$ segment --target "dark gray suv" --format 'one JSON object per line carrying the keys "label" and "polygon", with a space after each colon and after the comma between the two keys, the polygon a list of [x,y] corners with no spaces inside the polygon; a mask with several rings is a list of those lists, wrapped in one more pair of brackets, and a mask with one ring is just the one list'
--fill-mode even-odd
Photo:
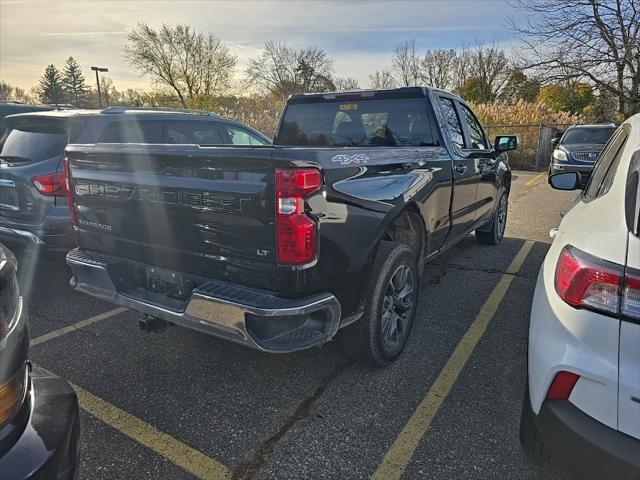
{"label": "dark gray suv", "polygon": [[582,182],[585,183],[592,171],[602,149],[616,129],[614,124],[583,124],[570,126],[560,138],[556,138],[551,141],[554,147],[549,168],[549,176],[563,172],[578,172],[582,177]]}
{"label": "dark gray suv", "polygon": [[8,116],[4,119],[8,129],[0,139],[0,241],[15,250],[35,247],[40,253],[66,252],[75,246],[66,197],[67,193],[63,165],[64,150],[68,143],[90,144],[101,143],[208,144],[222,145],[227,144],[264,145],[272,142],[261,133],[245,125],[211,113],[185,110],[159,109],[130,109],[122,107],[111,107],[101,111],[91,110],[68,110],[28,113]]}

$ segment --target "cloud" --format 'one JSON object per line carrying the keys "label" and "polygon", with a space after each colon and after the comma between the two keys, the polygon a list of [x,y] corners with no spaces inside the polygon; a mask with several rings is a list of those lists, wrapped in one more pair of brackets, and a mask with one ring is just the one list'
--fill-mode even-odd
{"label": "cloud", "polygon": [[88,73],[90,64],[106,65],[117,88],[149,88],[149,80],[141,77],[125,60],[122,54],[126,41],[126,33],[140,21],[156,27],[162,24],[187,23],[198,29],[220,35],[238,59],[238,75],[243,72],[250,58],[258,56],[265,41],[283,42],[299,48],[313,44],[323,48],[334,58],[338,75],[356,77],[364,84],[368,73],[389,62],[393,46],[403,40],[414,38],[419,49],[436,48],[454,48],[477,37],[500,41],[511,41],[511,36],[501,25],[501,21],[511,10],[504,0],[484,0],[480,9],[477,1],[466,0],[450,1],[326,1],[322,2],[264,1],[122,1],[112,0],[78,1],[15,1],[0,0],[0,79],[26,87],[34,85],[47,64],[62,65],[68,56],[74,56]]}

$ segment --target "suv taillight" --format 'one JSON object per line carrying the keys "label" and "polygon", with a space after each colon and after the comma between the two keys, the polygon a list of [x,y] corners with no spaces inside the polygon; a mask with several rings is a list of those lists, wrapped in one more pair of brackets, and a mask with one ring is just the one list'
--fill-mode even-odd
{"label": "suv taillight", "polygon": [[640,271],[627,269],[622,290],[621,312],[623,316],[635,319],[640,321]]}
{"label": "suv taillight", "polygon": [[636,319],[640,318],[640,275],[634,271],[627,271],[626,276],[623,266],[591,256],[572,246],[568,245],[563,248],[558,260],[555,273],[555,289],[558,295],[567,303],[577,308],[583,308],[611,315],[616,315],[620,313],[624,316]]}
{"label": "suv taillight", "polygon": [[568,400],[572,391],[580,377],[576,373],[565,371],[560,371],[555,376],[548,390],[546,397],[547,399],[562,400]]}
{"label": "suv taillight", "polygon": [[66,196],[66,185],[64,172],[57,172],[48,174],[36,176],[32,178],[32,183],[41,194],[47,196],[57,196],[61,197]]}
{"label": "suv taillight", "polygon": [[77,225],[77,215],[73,203],[73,192],[71,182],[71,176],[68,157],[65,157],[63,161],[63,169],[67,201],[71,219],[73,225]]}
{"label": "suv taillight", "polygon": [[317,249],[317,222],[305,212],[304,201],[306,197],[320,188],[322,184],[320,171],[313,168],[297,168],[295,169],[277,169],[275,182],[276,200],[276,233],[277,261],[282,264],[297,265],[308,263],[316,259]]}

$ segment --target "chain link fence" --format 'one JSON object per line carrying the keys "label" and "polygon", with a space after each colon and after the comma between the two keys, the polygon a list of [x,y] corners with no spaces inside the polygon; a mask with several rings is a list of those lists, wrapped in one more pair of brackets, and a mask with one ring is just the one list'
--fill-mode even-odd
{"label": "chain link fence", "polygon": [[519,145],[518,149],[509,153],[509,158],[510,164],[513,169],[540,171],[548,169],[553,149],[552,139],[560,136],[572,124],[531,124],[529,125],[491,125],[485,126],[485,130],[488,136],[492,139],[497,135],[504,134],[516,134],[519,138]]}

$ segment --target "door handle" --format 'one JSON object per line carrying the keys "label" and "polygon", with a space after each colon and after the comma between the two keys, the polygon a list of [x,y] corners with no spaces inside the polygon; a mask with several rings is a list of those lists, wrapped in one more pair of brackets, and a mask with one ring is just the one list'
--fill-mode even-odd
{"label": "door handle", "polygon": [[460,164],[455,167],[455,171],[458,173],[463,174],[466,172],[468,167],[466,165]]}

